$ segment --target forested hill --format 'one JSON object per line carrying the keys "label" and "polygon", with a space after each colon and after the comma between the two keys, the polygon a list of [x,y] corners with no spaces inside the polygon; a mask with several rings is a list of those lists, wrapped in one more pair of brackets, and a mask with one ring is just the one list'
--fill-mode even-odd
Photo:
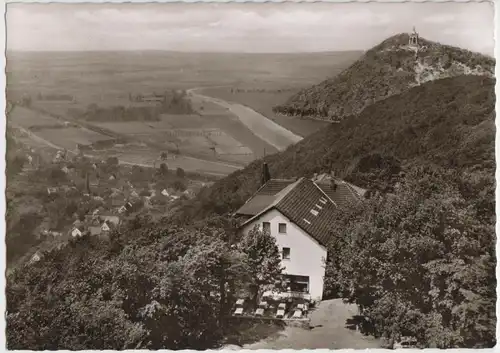
{"label": "forested hill", "polygon": [[328,120],[337,121],[353,114],[357,114],[371,104],[407,90],[428,81],[461,75],[472,75],[493,76],[495,62],[493,58],[466,50],[433,42],[420,38],[418,52],[408,46],[409,34],[400,34],[387,39],[367,52],[366,54],[336,77],[330,78],[312,87],[302,90],[290,98],[284,105],[275,107],[275,112],[287,115],[294,115],[318,118]]}
{"label": "forested hill", "polygon": [[[402,169],[412,165],[435,164],[444,168],[481,174],[493,179],[495,166],[494,151],[495,126],[494,121],[495,92],[495,80],[489,77],[469,75],[443,79],[425,83],[400,94],[374,104],[357,116],[352,116],[338,124],[334,124],[290,147],[284,152],[266,157],[273,178],[308,176],[317,173],[333,170],[340,176],[362,187],[383,190],[389,190]],[[259,185],[259,175],[262,161],[260,159],[214,184],[211,188],[203,190],[194,200],[187,202],[175,214],[181,222],[204,218],[211,213],[222,214],[233,211],[255,192]]]}

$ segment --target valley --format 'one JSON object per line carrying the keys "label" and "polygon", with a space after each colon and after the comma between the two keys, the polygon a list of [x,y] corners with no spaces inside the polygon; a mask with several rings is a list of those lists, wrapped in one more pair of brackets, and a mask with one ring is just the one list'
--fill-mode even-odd
{"label": "valley", "polygon": [[[7,345],[9,349],[58,350],[147,349],[151,350],[264,349],[491,348],[496,344],[495,161],[495,60],[489,56],[422,38],[417,31],[395,34],[364,51],[303,51],[322,41],[349,48],[325,21],[326,13],[301,12],[295,18],[233,9],[230,19],[210,17],[222,8],[213,7],[209,17],[198,9],[188,27],[178,19],[202,5],[195,3],[189,11],[179,3],[172,14],[141,16],[112,9],[81,12],[72,20],[111,25],[126,39],[125,22],[148,28],[149,35],[170,43],[215,44],[217,36],[228,46],[238,43],[241,52],[212,52],[143,50],[103,51],[7,51],[6,171]],[[275,20],[291,28],[274,32],[276,48],[286,44],[293,53],[247,53],[240,38],[254,36],[253,46],[264,41],[261,33],[273,32]],[[323,23],[315,40],[308,43],[295,27],[298,18],[309,17],[308,28]],[[370,11],[347,16],[342,25],[370,18]],[[206,37],[195,29],[198,22],[217,35]],[[241,26],[237,19],[250,24],[238,38],[233,31]],[[159,30],[169,16],[176,30]],[[337,32],[353,42],[358,36],[347,30]],[[370,31],[385,38],[373,22]]]}

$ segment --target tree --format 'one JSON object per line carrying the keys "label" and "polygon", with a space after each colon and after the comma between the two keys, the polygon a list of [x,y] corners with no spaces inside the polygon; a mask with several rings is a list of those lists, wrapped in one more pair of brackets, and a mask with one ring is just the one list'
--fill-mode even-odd
{"label": "tree", "polygon": [[66,180],[67,178],[67,176],[59,167],[55,166],[51,168],[49,174],[49,180],[55,183],[58,183]]}
{"label": "tree", "polygon": [[161,176],[165,176],[168,175],[168,167],[166,163],[161,163],[159,169],[159,173]]}
{"label": "tree", "polygon": [[171,187],[178,191],[185,191],[187,188],[184,182],[180,180],[176,180],[171,183]]}
{"label": "tree", "polygon": [[283,268],[281,264],[281,258],[279,250],[276,244],[276,240],[268,233],[260,230],[258,224],[255,227],[243,236],[239,245],[239,249],[248,256],[246,260],[250,278],[250,290],[252,294],[252,299],[255,305],[263,289],[273,289],[271,288],[281,289],[282,283],[282,274]]}
{"label": "tree", "polygon": [[182,179],[185,178],[185,171],[181,168],[177,168],[176,171],[176,176]]}
{"label": "tree", "polygon": [[107,165],[112,166],[117,166],[119,163],[119,161],[117,157],[108,157],[106,161]]}

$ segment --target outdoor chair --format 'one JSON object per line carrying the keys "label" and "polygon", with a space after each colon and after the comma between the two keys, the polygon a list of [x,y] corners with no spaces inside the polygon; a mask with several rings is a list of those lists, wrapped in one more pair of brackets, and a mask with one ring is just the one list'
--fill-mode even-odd
{"label": "outdoor chair", "polygon": [[259,307],[263,308],[267,308],[268,306],[268,305],[267,301],[262,301],[259,303]]}
{"label": "outdoor chair", "polygon": [[293,315],[293,318],[300,319],[298,318],[302,318],[302,310],[299,309],[295,310],[295,311]]}
{"label": "outdoor chair", "polygon": [[285,314],[285,310],[281,309],[280,309],[277,311],[276,318],[283,318]]}
{"label": "outdoor chair", "polygon": [[243,306],[243,305],[245,301],[245,300],[240,298],[240,299],[237,300],[236,305],[239,306]]}

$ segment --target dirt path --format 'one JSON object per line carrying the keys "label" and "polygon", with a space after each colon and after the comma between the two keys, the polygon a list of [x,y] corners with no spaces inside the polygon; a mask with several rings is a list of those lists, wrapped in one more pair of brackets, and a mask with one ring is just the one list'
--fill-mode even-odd
{"label": "dirt path", "polygon": [[258,137],[269,144],[273,146],[280,151],[284,150],[289,146],[302,140],[302,137],[295,134],[278,124],[250,108],[240,104],[228,102],[220,99],[204,95],[198,92],[201,88],[194,88],[187,91],[190,95],[202,100],[211,102],[225,108],[238,117],[240,121]]}
{"label": "dirt path", "polygon": [[311,314],[311,330],[294,327],[287,327],[278,337],[267,339],[251,344],[245,345],[242,349],[350,349],[381,348],[381,341],[372,337],[363,335],[357,331],[346,327],[346,321],[358,313],[355,305],[344,304],[341,299],[322,301],[319,306]]}

